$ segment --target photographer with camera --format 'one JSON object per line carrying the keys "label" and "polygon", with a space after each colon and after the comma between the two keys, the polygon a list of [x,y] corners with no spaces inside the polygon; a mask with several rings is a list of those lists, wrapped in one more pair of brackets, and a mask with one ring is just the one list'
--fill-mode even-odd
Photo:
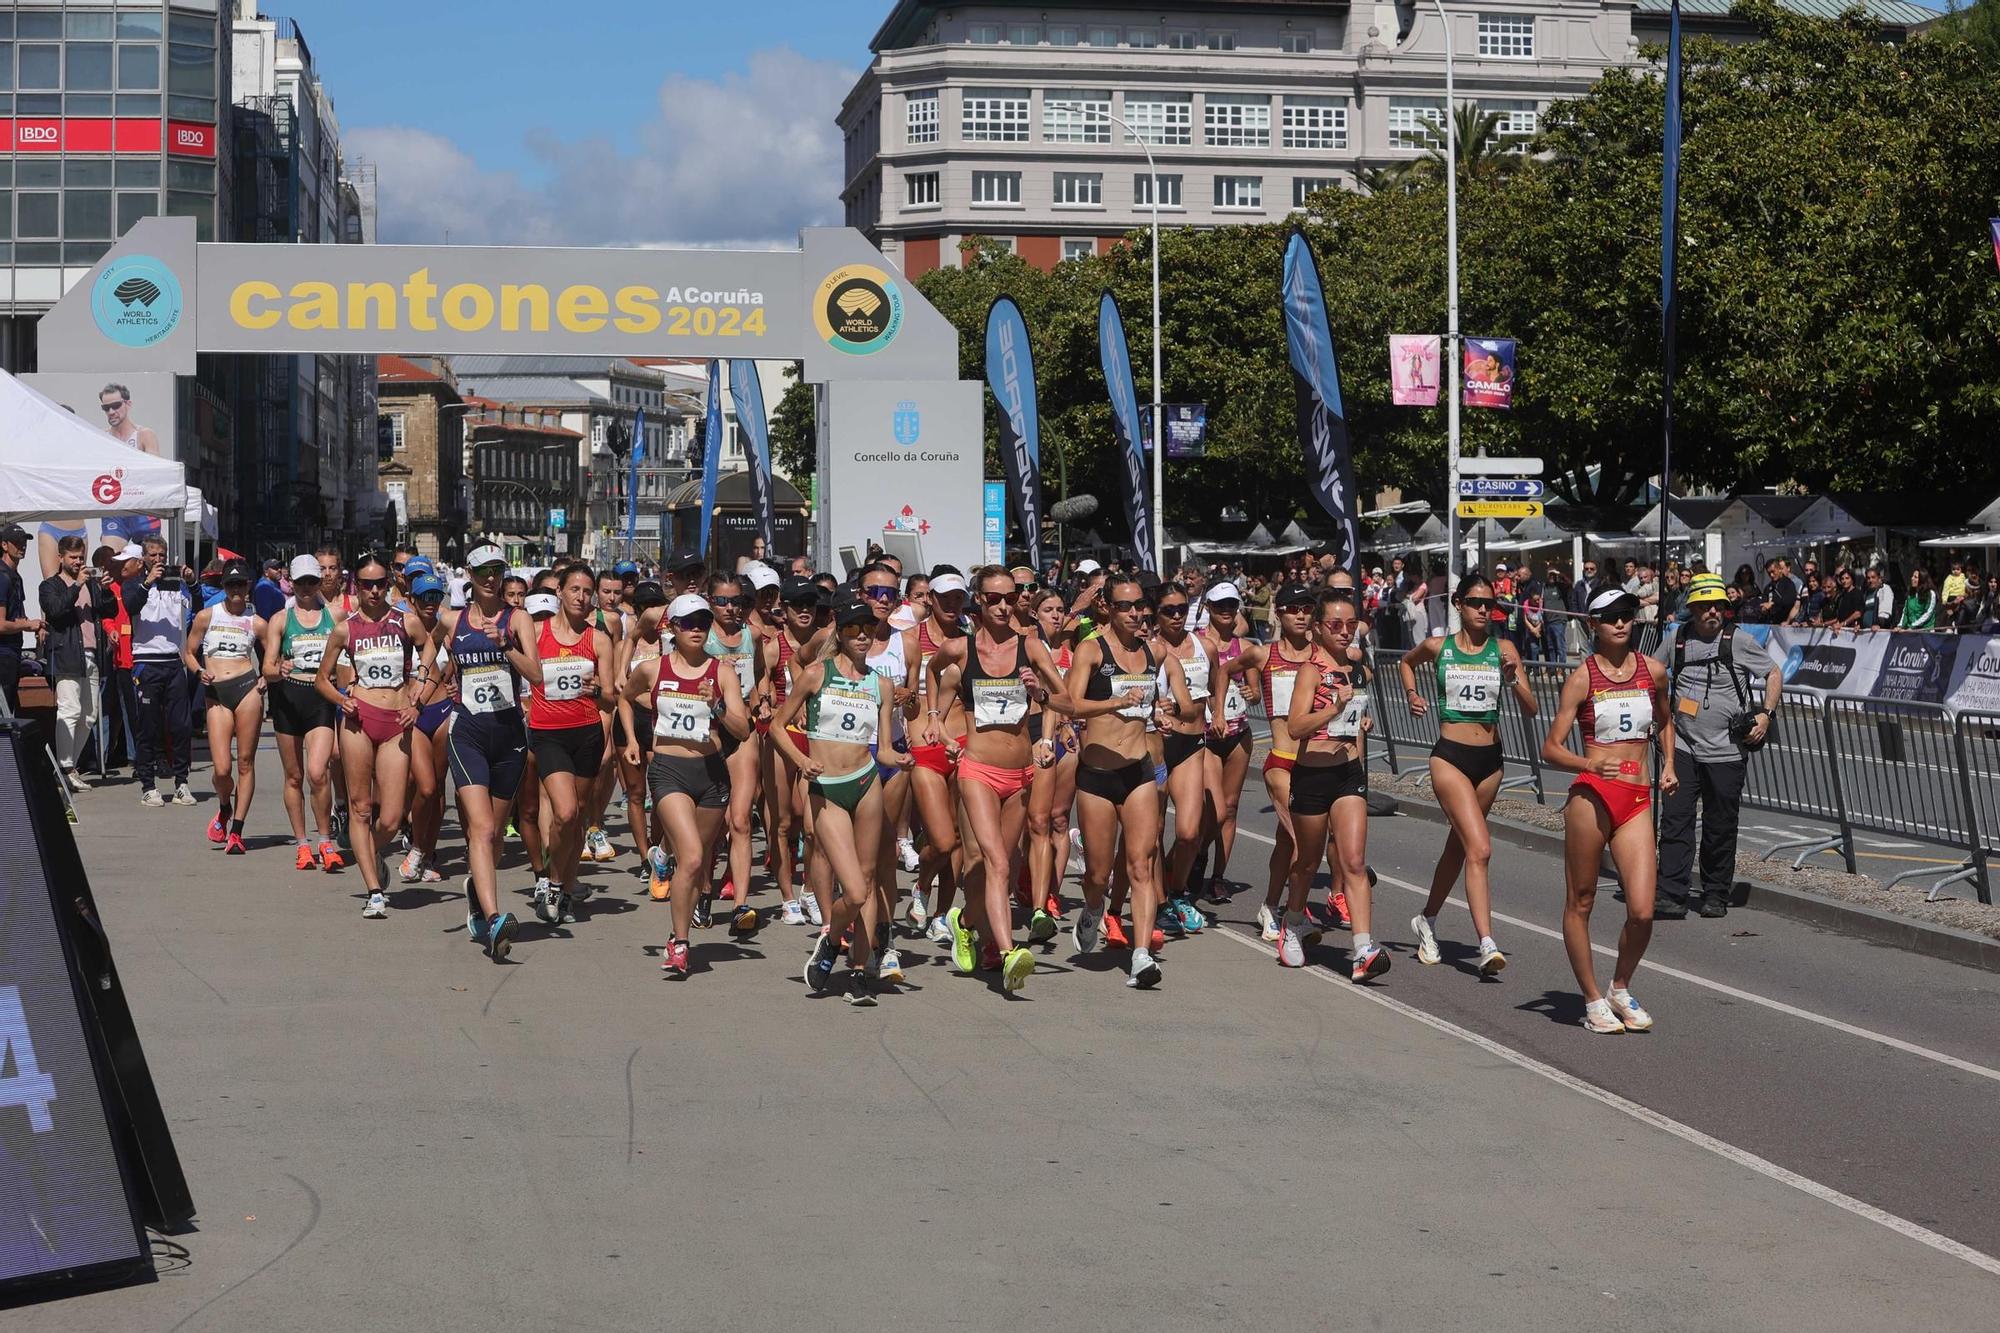
{"label": "photographer with camera", "polygon": [[155,786],[163,760],[172,766],[174,804],[191,806],[196,802],[189,785],[192,740],[191,679],[180,656],[195,608],[192,597],[193,570],[183,564],[176,572],[169,569],[167,543],[154,535],[143,540],[142,570],[125,578],[117,590],[131,622],[133,638],[134,734],[136,740],[135,771],[143,805],[155,809],[167,803]]}
{"label": "photographer with camera", "polygon": [[[1672,651],[1671,698],[1678,741],[1674,758],[1679,787],[1664,796],[1659,831],[1660,884],[1654,910],[1655,919],[1685,919],[1692,902],[1702,917],[1725,917],[1734,876],[1739,813],[1749,754],[1767,741],[1782,692],[1782,675],[1761,644],[1746,636],[1739,646],[1737,626],[1723,624],[1729,596],[1720,576],[1704,572],[1693,577],[1686,599],[1689,617],[1676,634]],[[1701,816],[1700,895],[1694,900],[1691,876],[1695,860],[1695,826],[1698,803]],[[1764,667],[1761,703],[1754,697],[1759,666]]]}

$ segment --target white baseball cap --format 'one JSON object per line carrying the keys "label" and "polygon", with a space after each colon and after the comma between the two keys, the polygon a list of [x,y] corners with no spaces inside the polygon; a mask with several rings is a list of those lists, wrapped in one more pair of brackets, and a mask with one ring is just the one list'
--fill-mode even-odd
{"label": "white baseball cap", "polygon": [[933,580],[931,584],[931,590],[934,595],[942,595],[955,592],[962,593],[967,591],[965,580],[957,574],[946,573]]}
{"label": "white baseball cap", "polygon": [[765,589],[778,587],[781,581],[774,569],[762,563],[753,563],[746,567],[745,573],[754,591],[760,592]]}
{"label": "white baseball cap", "polygon": [[1078,575],[1087,575],[1101,572],[1102,566],[1093,559],[1084,559],[1076,564],[1075,571]]}
{"label": "white baseball cap", "polygon": [[117,552],[116,559],[121,562],[131,560],[144,560],[144,552],[142,547],[134,543],[129,543]]}
{"label": "white baseball cap", "polygon": [[[304,578],[321,578],[321,570],[316,556],[311,554],[301,554],[294,557],[289,566],[289,577],[293,580]],[[137,559],[138,547],[129,548]]]}
{"label": "white baseball cap", "polygon": [[555,594],[544,592],[528,595],[524,600],[523,608],[532,616],[553,616],[558,612],[560,605],[559,599]]}
{"label": "white baseball cap", "polygon": [[1205,600],[1212,603],[1231,600],[1242,601],[1242,594],[1233,582],[1223,581],[1212,586],[1206,594]]}
{"label": "white baseball cap", "polygon": [[498,545],[487,544],[475,548],[467,555],[465,564],[468,570],[476,569],[483,565],[498,563],[505,564],[505,553]]}
{"label": "white baseball cap", "polygon": [[711,608],[706,599],[697,594],[685,593],[676,597],[668,607],[668,620],[674,621],[697,614],[711,612]]}
{"label": "white baseball cap", "polygon": [[1588,610],[1594,617],[1621,603],[1630,603],[1635,610],[1639,605],[1639,598],[1621,588],[1616,586],[1603,589],[1589,601]]}

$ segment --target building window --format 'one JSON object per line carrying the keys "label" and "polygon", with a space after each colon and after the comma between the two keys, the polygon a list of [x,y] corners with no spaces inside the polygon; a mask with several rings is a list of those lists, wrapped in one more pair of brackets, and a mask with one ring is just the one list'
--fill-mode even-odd
{"label": "building window", "polygon": [[1063,25],[1050,26],[1048,33],[1049,45],[1064,47],[1074,47],[1080,44],[1079,30],[1075,26]]}
{"label": "building window", "polygon": [[406,447],[406,415],[400,412],[384,413],[384,418],[388,424],[387,431],[393,451],[402,452]]}
{"label": "building window", "polygon": [[1212,146],[1249,147],[1269,147],[1271,126],[1270,99],[1267,95],[1208,94],[1205,104],[1205,141]]}
{"label": "building window", "polygon": [[65,197],[65,235],[72,239],[112,239],[112,193],[108,190],[68,190]]}
{"label": "building window", "polygon": [[1234,51],[1236,47],[1234,33],[1209,33],[1207,40],[1208,49],[1212,51]]}
{"label": "building window", "polygon": [[54,90],[60,88],[60,68],[61,46],[52,44],[22,44],[19,48],[19,64],[18,87],[24,90]]}
{"label": "building window", "polygon": [[399,481],[384,482],[384,488],[389,504],[395,515],[396,525],[399,531],[407,526],[406,495],[406,483]]}
{"label": "building window", "polygon": [[938,143],[940,118],[938,92],[911,94],[906,97],[906,137],[909,145]]}
{"label": "building window", "polygon": [[1162,174],[1156,177],[1152,174],[1143,172],[1135,175],[1133,195],[1135,207],[1151,210],[1153,183],[1157,178],[1160,196],[1159,206],[1160,210],[1179,209],[1183,207],[1183,177],[1179,174]]}
{"label": "building window", "polygon": [[1062,243],[1062,258],[1063,262],[1092,258],[1096,253],[1096,245],[1092,239],[1077,239],[1065,238]]}
{"label": "building window", "polygon": [[159,200],[156,192],[143,193],[118,193],[116,203],[117,212],[116,227],[117,235],[122,237],[140,218],[159,215]]}
{"label": "building window", "polygon": [[1192,143],[1191,94],[1158,93],[1136,94],[1127,93],[1125,103],[1125,118],[1130,127],[1123,137],[1128,144],[1142,140],[1154,146],[1186,146]]}
{"label": "building window", "polygon": [[51,192],[47,193],[20,193],[17,197],[17,219],[14,236],[21,239],[53,239],[60,236],[60,194]]}
{"label": "building window", "polygon": [[1286,33],[1281,36],[1281,50],[1288,54],[1310,54],[1313,49],[1313,40],[1311,34],[1299,33]]}
{"label": "building window", "polygon": [[1156,48],[1159,44],[1159,36],[1157,30],[1148,28],[1134,28],[1129,31],[1128,38],[1128,45],[1135,49],[1149,49]]}
{"label": "building window", "polygon": [[1051,90],[1045,94],[1043,112],[1043,138],[1048,143],[1083,143],[1108,144],[1111,137],[1111,94],[1107,91],[1067,89]]}
{"label": "building window", "polygon": [[972,201],[973,205],[998,206],[1020,205],[1021,201],[1021,172],[976,171],[972,175]]}
{"label": "building window", "polygon": [[175,42],[168,45],[168,93],[200,98],[213,98],[216,72],[216,55],[212,47],[199,47]]}
{"label": "building window", "polygon": [[1339,187],[1339,181],[1333,178],[1297,177],[1293,179],[1293,191],[1292,206],[1295,210],[1304,208],[1310,195]]}
{"label": "building window", "polygon": [[72,92],[111,91],[113,84],[113,46],[107,42],[73,42],[67,44],[65,51],[65,89]]}
{"label": "building window", "polygon": [[939,206],[940,200],[940,178],[937,172],[906,174],[906,208],[922,208]]}
{"label": "building window", "polygon": [[1180,50],[1196,50],[1199,46],[1199,35],[1191,30],[1169,30],[1165,44],[1169,49]]}
{"label": "building window", "polygon": [[1529,16],[1498,14],[1479,14],[1478,19],[1478,54],[1482,57],[1509,59],[1532,59],[1534,55],[1534,18]]}
{"label": "building window", "polygon": [[1510,151],[1521,152],[1538,131],[1539,115],[1535,103],[1530,101],[1486,100],[1479,103],[1480,113],[1498,115],[1495,132],[1500,138],[1509,141]]}
{"label": "building window", "polygon": [[118,48],[118,89],[127,92],[158,92],[161,86],[160,49],[157,43],[125,43]]}
{"label": "building window", "polygon": [[1387,123],[1390,148],[1395,149],[1422,151],[1443,139],[1443,99],[1410,97],[1391,97],[1389,105]]}
{"label": "building window", "polygon": [[1102,194],[1103,175],[1099,173],[1059,172],[1054,175],[1053,203],[1058,206],[1102,208]]}
{"label": "building window", "polygon": [[1020,46],[1034,46],[1040,43],[1040,28],[1038,24],[1008,24],[1007,39],[1009,44]]}
{"label": "building window", "polygon": [[1000,28],[998,24],[990,23],[970,23],[967,28],[967,43],[985,45],[998,44],[1000,40]]}
{"label": "building window", "polygon": [[1116,48],[1119,44],[1119,29],[1112,26],[1093,25],[1088,30],[1088,44],[1093,47],[1104,48]]}
{"label": "building window", "polygon": [[1219,210],[1261,210],[1263,206],[1262,193],[1262,178],[1255,176],[1217,176],[1214,181],[1213,204]]}
{"label": "building window", "polygon": [[1336,98],[1286,95],[1282,114],[1282,145],[1288,149],[1335,150],[1347,148],[1347,110],[1344,100]]}
{"label": "building window", "polygon": [[1025,142],[1029,139],[1030,100],[1026,90],[968,90],[964,94],[962,120],[962,138],[969,142]]}

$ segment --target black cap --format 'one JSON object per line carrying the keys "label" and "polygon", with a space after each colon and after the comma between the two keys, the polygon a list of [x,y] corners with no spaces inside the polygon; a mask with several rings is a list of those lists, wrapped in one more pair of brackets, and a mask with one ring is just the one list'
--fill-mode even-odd
{"label": "black cap", "polygon": [[224,563],[219,574],[219,581],[225,585],[234,582],[253,582],[253,571],[246,561],[235,559]]}
{"label": "black cap", "polygon": [[0,542],[26,546],[29,540],[27,532],[18,524],[10,523],[0,528]]}
{"label": "black cap", "polygon": [[631,595],[631,601],[635,611],[643,611],[656,606],[665,606],[668,601],[663,587],[659,582],[652,580],[642,580],[635,585]]}
{"label": "black cap", "polygon": [[823,599],[824,590],[810,579],[788,576],[782,580],[780,587],[780,600],[787,604],[817,603]]}
{"label": "black cap", "polygon": [[875,621],[875,614],[869,603],[850,597],[841,600],[835,605],[834,614],[836,625],[843,628],[854,625],[867,624],[872,625]]}
{"label": "black cap", "polygon": [[684,570],[705,568],[705,562],[702,556],[692,548],[682,548],[674,553],[671,559],[670,568],[677,572]]}
{"label": "black cap", "polygon": [[1292,605],[1312,605],[1316,603],[1317,593],[1307,585],[1296,583],[1289,583],[1280,588],[1274,599],[1274,605],[1281,608]]}

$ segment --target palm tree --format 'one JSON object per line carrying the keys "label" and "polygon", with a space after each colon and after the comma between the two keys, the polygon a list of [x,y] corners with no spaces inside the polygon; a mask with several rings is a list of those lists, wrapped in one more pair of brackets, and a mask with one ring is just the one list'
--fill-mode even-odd
{"label": "palm tree", "polygon": [[[1462,103],[1453,109],[1453,140],[1461,180],[1485,177],[1500,178],[1512,174],[1521,164],[1527,137],[1501,131],[1505,117],[1499,112],[1482,112],[1475,103]],[[1441,122],[1435,115],[1424,119],[1422,134],[1426,141],[1424,156],[1408,166],[1439,177],[1444,169],[1446,140]]]}

